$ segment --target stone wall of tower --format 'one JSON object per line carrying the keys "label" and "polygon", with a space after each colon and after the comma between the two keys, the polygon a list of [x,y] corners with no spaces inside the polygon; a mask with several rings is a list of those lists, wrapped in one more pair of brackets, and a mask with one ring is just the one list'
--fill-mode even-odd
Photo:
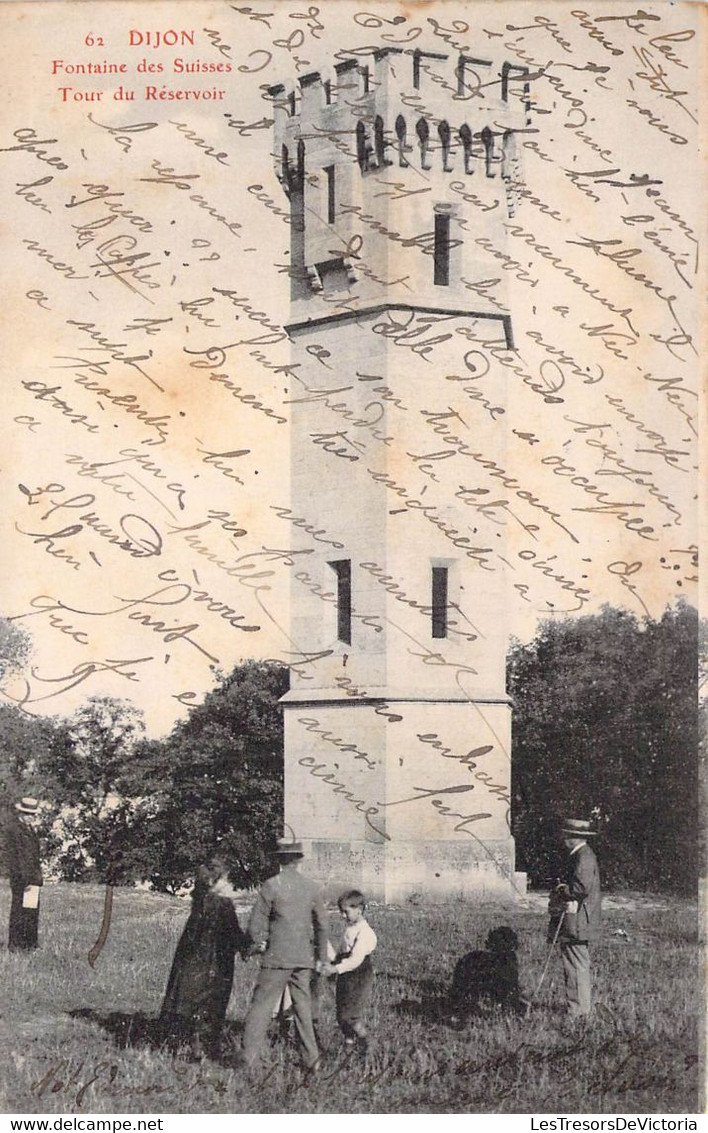
{"label": "stone wall of tower", "polygon": [[[291,509],[302,522],[292,541],[292,639],[313,661],[295,673],[284,704],[286,745],[286,822],[311,849],[310,869],[333,890],[358,883],[371,895],[392,901],[418,893],[433,899],[483,892],[508,895],[514,886],[514,850],[510,830],[510,706],[505,692],[507,532],[512,510],[503,491],[491,498],[480,462],[491,459],[504,468],[506,373],[489,362],[489,348],[505,349],[512,334],[502,274],[485,256],[485,233],[499,233],[513,203],[513,132],[524,127],[523,109],[501,96],[501,82],[484,98],[434,80],[445,65],[448,78],[471,80],[470,64],[451,66],[442,58],[380,52],[367,76],[361,65],[339,65],[336,87],[317,75],[302,78],[300,102],[277,89],[276,164],[293,209],[292,380],[289,393],[292,428]],[[449,279],[441,286],[434,269],[435,215],[449,215]],[[345,561],[351,572],[351,634],[341,634],[336,563]],[[433,569],[446,574],[445,634],[433,617]]]}
{"label": "stone wall of tower", "polygon": [[[504,467],[503,375],[487,373],[479,383],[458,380],[461,356],[473,345],[466,336],[483,322],[459,316],[431,325],[427,314],[385,312],[293,334],[293,360],[298,360],[300,380],[292,387],[293,467],[292,511],[316,529],[318,538],[301,533],[292,573],[293,638],[297,646],[320,656],[293,680],[285,705],[286,749],[286,821],[312,848],[314,872],[334,890],[351,881],[386,900],[400,900],[415,892],[438,898],[481,892],[508,893],[514,872],[513,845],[509,830],[511,713],[505,690],[506,618],[506,509],[502,498],[484,496],[472,456],[468,473],[460,475],[461,454],[444,456],[460,444],[479,454],[495,453]],[[350,560],[352,589],[352,642],[338,641],[336,576],[331,561]],[[446,565],[449,579],[449,625],[445,639],[432,637],[431,566]],[[434,340],[430,355],[412,353],[410,345]],[[476,397],[478,392],[495,411],[494,416]]]}

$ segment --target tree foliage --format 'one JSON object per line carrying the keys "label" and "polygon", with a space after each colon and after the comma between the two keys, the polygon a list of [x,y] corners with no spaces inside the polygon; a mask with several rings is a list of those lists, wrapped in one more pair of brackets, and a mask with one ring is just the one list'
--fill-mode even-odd
{"label": "tree foliage", "polygon": [[133,875],[119,849],[131,827],[132,813],[140,803],[131,796],[138,744],[144,732],[142,714],[128,702],[109,697],[91,697],[76,713],[71,721],[56,736],[47,768],[61,788],[55,798],[61,805],[49,833],[48,847],[53,854],[56,868],[66,878],[77,881],[85,877],[110,881],[122,880]]}
{"label": "tree foliage", "polygon": [[224,678],[187,720],[176,725],[167,740],[145,742],[137,747],[129,791],[141,801],[119,839],[124,869],[149,881],[160,890],[173,891],[194,874],[195,866],[217,849],[231,862],[233,879],[244,886],[259,883],[268,868],[268,852],[282,825],[283,799],[283,725],[279,700],[288,688],[287,668],[273,663],[249,661],[238,665],[229,677]]}
{"label": "tree foliage", "polygon": [[[57,740],[59,725],[50,718],[32,715],[12,702],[0,702],[0,818],[0,875],[7,872],[4,831],[10,806],[22,795],[41,795],[47,788],[50,792],[61,791],[61,785],[48,774],[52,750]],[[0,618],[0,680],[4,685],[22,672],[31,654],[31,636],[7,618]]]}
{"label": "tree foliage", "polygon": [[110,698],[91,698],[68,722],[35,717],[11,705],[0,705],[0,740],[5,752],[0,789],[5,809],[21,794],[34,794],[52,803],[45,811],[42,827],[45,855],[50,871],[66,880],[149,881],[159,890],[174,891],[192,877],[196,866],[218,848],[232,864],[234,880],[244,885],[259,883],[268,871],[268,852],[283,823],[283,726],[279,700],[288,688],[288,668],[277,664],[249,661],[237,666],[164,740],[145,740],[142,716],[130,703]]}
{"label": "tree foliage", "polygon": [[22,669],[31,654],[31,637],[25,629],[16,625],[9,619],[0,617],[0,680],[9,675]]}
{"label": "tree foliage", "polygon": [[647,888],[695,892],[698,875],[697,613],[683,602],[666,610],[660,621],[646,619],[641,623],[626,612],[606,607],[598,615],[544,623],[530,645],[516,644],[510,654],[509,688],[514,700],[512,783],[514,826],[519,862],[537,883],[553,875],[557,859],[557,824],[560,816],[596,816],[602,837],[598,841],[606,882]]}

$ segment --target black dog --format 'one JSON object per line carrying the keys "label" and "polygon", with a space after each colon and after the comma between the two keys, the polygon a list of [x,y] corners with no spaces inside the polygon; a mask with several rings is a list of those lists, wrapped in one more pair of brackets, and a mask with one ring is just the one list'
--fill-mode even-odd
{"label": "black dog", "polygon": [[457,962],[449,994],[448,1005],[454,1022],[462,1016],[480,1013],[482,1007],[498,1006],[505,1010],[520,1013],[524,1011],[524,1004],[520,996],[517,958],[518,938],[512,929],[505,925],[489,931],[484,950],[471,951]]}

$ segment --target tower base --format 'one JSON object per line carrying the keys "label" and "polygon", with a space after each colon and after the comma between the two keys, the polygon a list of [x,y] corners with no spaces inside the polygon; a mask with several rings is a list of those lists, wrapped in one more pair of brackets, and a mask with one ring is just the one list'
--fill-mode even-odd
{"label": "tower base", "polygon": [[474,848],[447,840],[419,842],[409,841],[383,846],[364,841],[304,840],[303,872],[323,886],[327,900],[334,900],[348,889],[360,889],[369,900],[387,903],[443,903],[458,900],[492,899],[508,902],[526,893],[526,876],[514,871],[514,842],[510,837],[504,841],[491,842]]}

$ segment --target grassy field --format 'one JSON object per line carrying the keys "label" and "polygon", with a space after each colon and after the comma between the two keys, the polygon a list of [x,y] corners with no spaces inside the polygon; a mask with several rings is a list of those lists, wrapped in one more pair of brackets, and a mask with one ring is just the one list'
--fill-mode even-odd
{"label": "grassy field", "polygon": [[[162,998],[174,948],[188,912],[188,902],[129,889],[116,891],[112,932],[94,971],[85,959],[100,927],[103,893],[97,886],[45,885],[40,928],[41,951],[25,956],[1,950],[4,1045],[1,1088],[4,1112],[35,1113],[258,1113],[697,1112],[699,1105],[698,1033],[704,1016],[696,906],[679,900],[617,898],[607,902],[604,937],[593,953],[597,1010],[585,1028],[571,1028],[563,1016],[560,959],[555,956],[535,1007],[525,1019],[491,1014],[458,1030],[431,1018],[420,1006],[425,997],[443,992],[459,954],[482,945],[490,927],[512,924],[521,939],[519,959],[524,991],[531,992],[539,977],[546,953],[544,902],[537,898],[515,912],[460,903],[441,907],[371,907],[368,916],[379,936],[376,984],[370,1018],[372,1042],[367,1060],[347,1059],[336,1028],[331,990],[325,992],[322,1029],[329,1047],[321,1074],[313,1080],[300,1074],[294,1051],[278,1038],[269,1051],[262,1079],[250,1084],[233,1065],[258,962],[237,963],[223,1062],[192,1062],[149,1045],[150,1030]],[[0,891],[0,922],[4,936],[10,896],[5,883]],[[339,939],[339,919],[331,913],[331,936]],[[629,939],[612,934],[622,928]]]}

